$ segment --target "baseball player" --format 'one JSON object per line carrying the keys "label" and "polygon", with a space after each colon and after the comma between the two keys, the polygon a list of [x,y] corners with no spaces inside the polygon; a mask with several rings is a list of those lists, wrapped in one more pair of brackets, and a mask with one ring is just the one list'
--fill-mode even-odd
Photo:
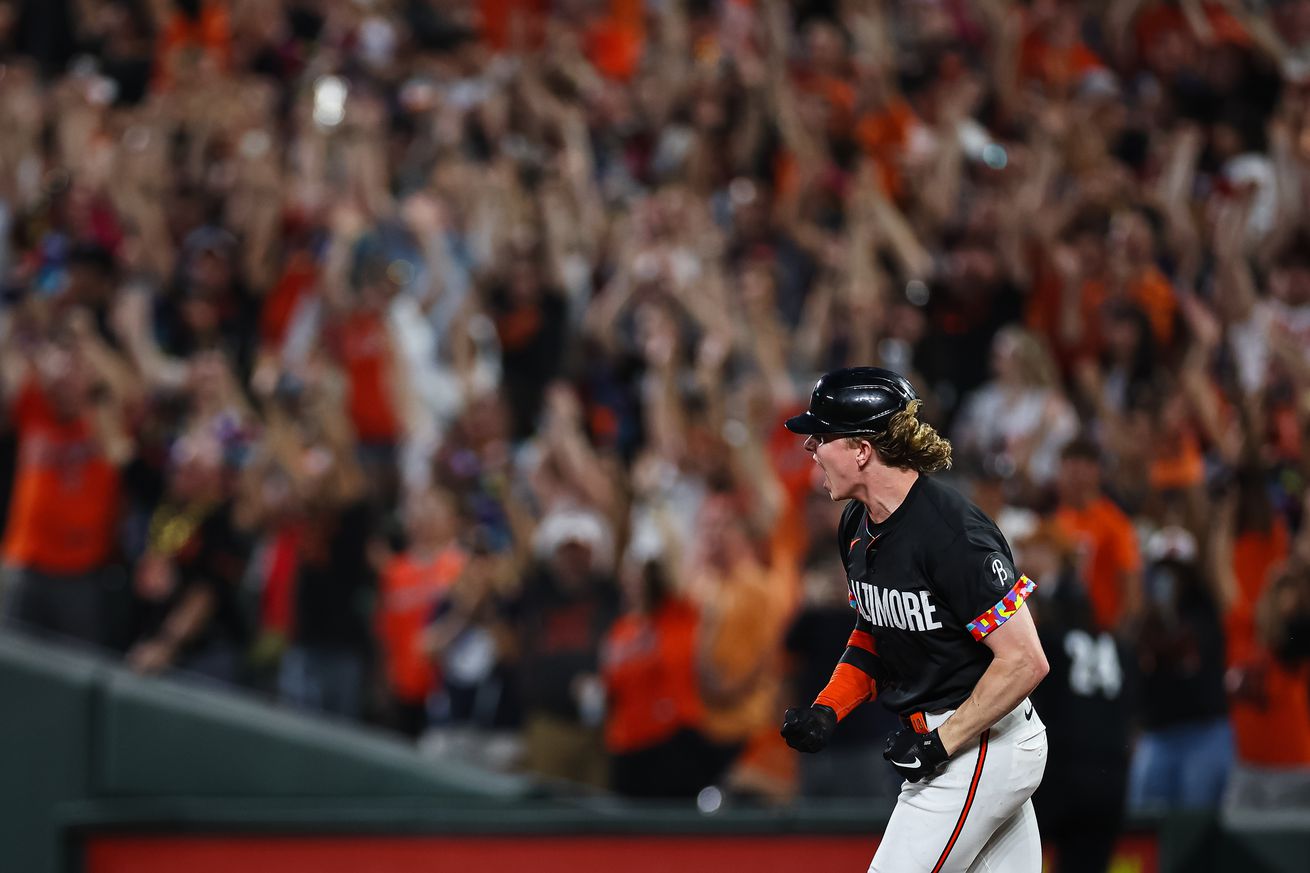
{"label": "baseball player", "polygon": [[856,612],[855,629],[828,685],[808,709],[787,709],[781,735],[798,751],[817,752],[826,745],[839,722],[860,704],[875,697],[901,717],[903,727],[888,738],[883,756],[906,778],[885,833],[869,869],[870,873],[1041,872],[1041,847],[1031,796],[1041,781],[1047,754],[1045,727],[1027,698],[1049,669],[1030,614],[1022,608],[1035,583],[1015,571],[1009,546],[991,519],[955,491],[927,475],[950,467],[951,445],[916,416],[921,402],[908,380],[882,368],[860,367],[829,372],[815,384],[808,411],[785,422],[790,431],[806,435],[805,446],[821,469],[831,499],[848,501],[839,526],[839,547],[847,573],[850,603]]}

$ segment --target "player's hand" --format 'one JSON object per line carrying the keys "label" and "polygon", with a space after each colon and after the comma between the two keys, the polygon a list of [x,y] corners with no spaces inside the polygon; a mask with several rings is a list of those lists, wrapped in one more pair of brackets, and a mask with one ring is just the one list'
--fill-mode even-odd
{"label": "player's hand", "polygon": [[944,767],[949,757],[936,730],[922,735],[908,728],[903,728],[888,737],[884,752],[884,756],[904,778],[911,782],[932,778]]}
{"label": "player's hand", "polygon": [[836,727],[837,719],[835,711],[830,707],[823,705],[815,705],[805,709],[788,709],[785,713],[781,734],[789,746],[801,752],[812,753],[822,750],[828,743]]}

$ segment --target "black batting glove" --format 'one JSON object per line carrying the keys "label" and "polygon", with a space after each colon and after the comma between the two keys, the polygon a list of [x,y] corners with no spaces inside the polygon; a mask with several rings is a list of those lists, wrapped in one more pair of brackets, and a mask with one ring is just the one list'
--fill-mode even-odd
{"label": "black batting glove", "polygon": [[911,782],[933,778],[945,765],[949,757],[936,730],[922,735],[908,728],[904,728],[888,736],[884,756],[904,778]]}
{"label": "black batting glove", "polygon": [[805,709],[786,709],[781,734],[789,746],[801,752],[812,753],[822,750],[828,743],[835,729],[837,722],[836,712],[830,707],[817,704]]}

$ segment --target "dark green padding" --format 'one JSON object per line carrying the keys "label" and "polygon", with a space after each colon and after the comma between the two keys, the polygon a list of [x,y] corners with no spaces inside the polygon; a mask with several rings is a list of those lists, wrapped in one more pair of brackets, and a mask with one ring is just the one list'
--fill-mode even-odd
{"label": "dark green padding", "polygon": [[93,713],[93,699],[97,670],[94,661],[65,654],[57,649],[28,644],[0,630],[0,870],[44,872],[57,870],[60,837],[52,810],[60,804],[88,796],[90,735]]}
{"label": "dark green padding", "polygon": [[62,873],[70,867],[64,851],[70,811],[91,804],[111,810],[124,801],[146,802],[166,809],[185,797],[196,803],[243,798],[293,802],[318,798],[359,801],[406,796],[456,804],[464,800],[494,807],[532,796],[537,791],[530,780],[422,758],[407,744],[373,732],[301,716],[256,700],[216,690],[203,690],[170,681],[141,679],[105,660],[0,631],[0,856],[0,873]]}
{"label": "dark green padding", "polygon": [[97,736],[97,786],[101,794],[116,796],[342,796],[369,797],[401,795],[492,797],[509,800],[528,794],[528,780],[450,763],[435,764],[418,756],[407,743],[355,727],[333,724],[223,693],[137,677],[117,670],[106,674],[102,729]]}

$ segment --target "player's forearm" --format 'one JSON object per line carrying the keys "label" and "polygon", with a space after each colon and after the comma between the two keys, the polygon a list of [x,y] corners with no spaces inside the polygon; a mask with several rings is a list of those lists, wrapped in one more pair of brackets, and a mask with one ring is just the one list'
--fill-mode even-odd
{"label": "player's forearm", "polygon": [[859,706],[876,696],[876,684],[868,673],[848,660],[853,650],[858,654],[862,650],[848,648],[847,654],[837,665],[828,683],[816,698],[813,705],[831,707],[839,721]]}
{"label": "player's forearm", "polygon": [[877,691],[875,676],[877,672],[877,661],[876,648],[872,638],[868,632],[857,627],[848,640],[848,647],[835,669],[827,685],[816,698],[813,704],[831,707],[839,721],[860,705],[876,697]]}
{"label": "player's forearm", "polygon": [[993,725],[1018,705],[1038,685],[1049,669],[1045,659],[1017,653],[1012,656],[997,656],[981,677],[970,696],[937,731],[947,752],[953,754]]}

